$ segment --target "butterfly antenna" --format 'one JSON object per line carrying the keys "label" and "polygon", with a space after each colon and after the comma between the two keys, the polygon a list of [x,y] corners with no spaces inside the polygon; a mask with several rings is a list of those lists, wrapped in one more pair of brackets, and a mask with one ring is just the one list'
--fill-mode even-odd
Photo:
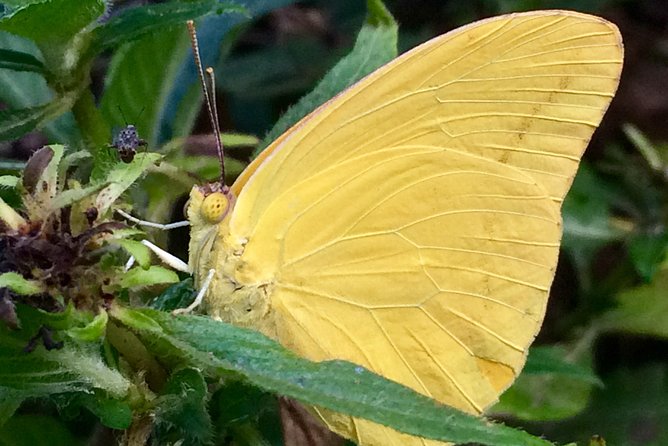
{"label": "butterfly antenna", "polygon": [[213,113],[212,122],[215,134],[216,149],[220,160],[221,168],[221,185],[225,187],[225,176],[224,155],[223,144],[221,138],[221,132],[219,123],[215,90],[215,75],[212,67],[207,67],[206,72],[209,79],[210,95],[210,109]]}
{"label": "butterfly antenna", "polygon": [[216,148],[221,166],[221,176],[220,180],[222,188],[225,188],[225,180],[224,157],[223,146],[220,137],[220,130],[218,122],[218,116],[215,101],[215,86],[214,84],[215,80],[212,68],[207,68],[207,73],[210,80],[210,88],[207,84],[202,66],[194,22],[190,19],[187,24],[196,66],[197,68],[204,97],[212,127],[215,133]]}

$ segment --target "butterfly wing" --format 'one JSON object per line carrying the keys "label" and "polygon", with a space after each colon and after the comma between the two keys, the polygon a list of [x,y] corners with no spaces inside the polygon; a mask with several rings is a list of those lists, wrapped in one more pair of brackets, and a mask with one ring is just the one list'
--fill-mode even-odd
{"label": "butterfly wing", "polygon": [[[622,64],[621,36],[614,25],[598,17],[566,11],[540,11],[502,16],[474,23],[438,37],[412,50],[373,73],[316,110],[275,141],[241,175],[233,187],[238,194],[252,175],[256,184],[254,193],[264,196],[265,200],[254,199],[246,192],[257,217],[272,199],[260,186],[268,179],[271,186],[284,190],[312,172],[321,170],[340,160],[353,158],[359,152],[398,143],[400,137],[451,145],[519,168],[538,178],[557,202],[561,201],[569,186],[582,153],[615,92]],[[254,175],[267,158],[278,158],[270,164],[271,173]],[[290,168],[276,169],[282,163],[288,163]]]}
{"label": "butterfly wing", "polygon": [[[242,286],[266,285],[279,341],[302,355],[315,360],[338,358],[353,361],[448,404],[477,414],[491,405],[521,370],[530,344],[541,325],[557,258],[561,234],[559,208],[577,170],[579,159],[614,94],[622,65],[621,39],[614,25],[595,17],[561,10],[503,16],[479,22],[431,40],[388,64],[318,109],[272,145],[234,186],[239,195],[230,223],[229,236],[245,245],[234,280]],[[371,423],[321,411],[331,428],[364,444],[409,444]]]}

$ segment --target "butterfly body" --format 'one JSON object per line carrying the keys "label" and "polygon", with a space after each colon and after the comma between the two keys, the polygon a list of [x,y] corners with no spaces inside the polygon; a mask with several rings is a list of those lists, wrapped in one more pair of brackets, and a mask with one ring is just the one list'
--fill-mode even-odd
{"label": "butterfly body", "polygon": [[[556,265],[561,237],[561,204],[575,174],[581,155],[615,92],[622,63],[621,39],[614,25],[596,17],[565,11],[541,11],[492,18],[435,38],[386,65],[311,113],[264,151],[225,193],[229,204],[219,220],[206,217],[206,199],[213,194],[209,186],[193,188],[188,214],[191,225],[190,265],[200,281],[211,268],[216,271],[207,296],[207,312],[223,320],[259,330],[301,355],[313,360],[346,359],[448,404],[471,413],[481,413],[493,403],[522,370],[528,349],[541,325]],[[439,444],[406,436],[376,424],[313,408],[331,429],[366,446]]]}

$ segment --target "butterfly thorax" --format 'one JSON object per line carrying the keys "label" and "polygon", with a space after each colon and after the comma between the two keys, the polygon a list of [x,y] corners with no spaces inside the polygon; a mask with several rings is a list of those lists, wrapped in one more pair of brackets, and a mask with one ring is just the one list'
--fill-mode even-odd
{"label": "butterfly thorax", "polygon": [[[264,283],[253,284],[243,283],[239,278],[239,273],[245,266],[242,258],[246,241],[230,234],[229,224],[231,212],[235,199],[231,193],[213,190],[211,185],[200,187],[196,185],[191,192],[187,214],[191,227],[190,253],[189,264],[194,276],[196,287],[200,288],[211,268],[215,272],[205,297],[206,311],[213,317],[235,325],[257,329],[269,336],[276,338],[276,331],[270,311],[270,302],[268,298],[271,285]],[[215,221],[220,215],[221,221]]]}

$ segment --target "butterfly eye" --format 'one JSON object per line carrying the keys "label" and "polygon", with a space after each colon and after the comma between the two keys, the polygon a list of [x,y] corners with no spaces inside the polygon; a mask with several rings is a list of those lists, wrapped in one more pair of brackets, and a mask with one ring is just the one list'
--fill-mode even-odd
{"label": "butterfly eye", "polygon": [[224,193],[220,192],[214,192],[204,198],[200,211],[203,218],[210,223],[218,223],[223,220],[225,216],[226,216],[230,206],[230,201]]}

